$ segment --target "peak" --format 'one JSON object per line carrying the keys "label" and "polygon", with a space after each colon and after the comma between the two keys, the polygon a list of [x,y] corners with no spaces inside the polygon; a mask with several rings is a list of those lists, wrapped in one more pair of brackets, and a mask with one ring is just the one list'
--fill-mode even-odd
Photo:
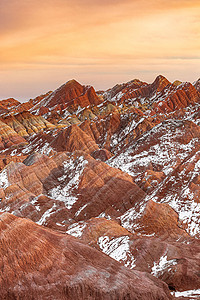
{"label": "peak", "polygon": [[56,94],[62,92],[62,91],[69,92],[74,89],[77,90],[81,90],[81,94],[83,92],[83,88],[84,88],[81,84],[74,79],[70,80],[66,82],[59,87],[51,94],[46,97],[48,98],[55,95]]}
{"label": "peak", "polygon": [[174,86],[180,86],[178,85],[182,84],[182,82],[178,80],[175,80],[173,83]]}
{"label": "peak", "polygon": [[[71,90],[77,90],[79,94],[80,91],[80,95],[83,91],[84,87],[78,82],[74,79],[73,79],[71,80],[70,80],[63,84],[54,91],[52,95],[51,93],[47,98],[53,96],[58,93],[61,93],[63,90],[65,94],[66,92],[66,90],[68,94],[69,92],[70,94]],[[76,96],[78,96],[77,94]]]}
{"label": "peak", "polygon": [[0,100],[0,104],[5,106],[6,108],[10,108],[18,105],[21,104],[19,101],[13,98],[7,98],[9,99]]}
{"label": "peak", "polygon": [[82,85],[74,79],[71,80],[67,81],[65,84],[65,86],[69,86],[78,85]]}
{"label": "peak", "polygon": [[13,98],[5,98],[7,99],[0,100],[1,101],[15,101],[19,102],[19,101]]}
{"label": "peak", "polygon": [[165,81],[169,82],[167,78],[162,75],[158,75],[155,80],[154,82],[157,81],[157,82],[161,82]]}
{"label": "peak", "polygon": [[146,82],[144,82],[138,79],[134,79],[126,83],[129,84],[139,86],[144,85],[142,84],[146,84]]}
{"label": "peak", "polygon": [[159,76],[158,75],[152,84],[157,91],[162,91],[169,83],[170,85],[170,83],[164,76],[160,75]]}

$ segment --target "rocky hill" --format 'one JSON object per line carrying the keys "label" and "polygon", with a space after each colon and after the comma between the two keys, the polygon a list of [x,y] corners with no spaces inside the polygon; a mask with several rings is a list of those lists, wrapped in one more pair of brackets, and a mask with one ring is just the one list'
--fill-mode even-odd
{"label": "rocky hill", "polygon": [[84,86],[74,80],[70,80],[57,89],[23,103],[12,98],[0,101],[0,226],[1,290],[0,299],[120,299],[159,299],[200,299],[200,99],[199,80],[193,83],[176,81],[172,83],[160,74],[151,84],[135,79],[127,83],[118,84],[106,91],[96,92],[92,86]]}

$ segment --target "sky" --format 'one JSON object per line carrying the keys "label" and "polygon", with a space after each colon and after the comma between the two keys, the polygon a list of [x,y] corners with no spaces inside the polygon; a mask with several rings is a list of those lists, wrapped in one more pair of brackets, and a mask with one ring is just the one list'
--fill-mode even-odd
{"label": "sky", "polygon": [[152,82],[158,74],[162,74],[171,81],[177,80],[195,82],[200,76],[200,1],[186,0],[59,0],[0,0],[0,99],[5,99],[11,97],[24,101],[51,90],[55,89],[65,82],[73,78],[83,84],[89,84],[94,86],[96,90],[101,89],[105,90],[113,86],[117,83],[125,82],[137,78],[143,81]]}

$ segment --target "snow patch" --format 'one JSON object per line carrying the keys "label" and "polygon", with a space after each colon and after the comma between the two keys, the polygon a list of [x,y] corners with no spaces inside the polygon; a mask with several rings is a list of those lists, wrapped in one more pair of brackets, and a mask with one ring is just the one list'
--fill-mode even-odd
{"label": "snow patch", "polygon": [[85,224],[83,220],[82,222],[76,223],[68,227],[68,231],[67,229],[66,233],[75,237],[79,238],[81,237],[86,226],[86,222]]}
{"label": "snow patch", "polygon": [[80,157],[75,160],[74,159],[70,159],[70,161],[66,161],[63,163],[64,171],[64,175],[57,180],[61,183],[57,186],[56,187],[49,191],[48,196],[49,196],[54,199],[64,202],[67,209],[70,209],[77,200],[78,199],[76,195],[74,197],[73,192],[73,190],[78,189],[79,181],[85,166],[85,165],[89,162],[82,157]]}
{"label": "snow patch", "polygon": [[189,297],[191,299],[200,299],[200,289],[196,289],[198,290],[189,290],[181,292],[178,291],[173,294],[175,297]]}
{"label": "snow patch", "polygon": [[103,236],[98,238],[98,244],[101,250],[112,258],[120,262],[123,262],[125,266],[130,268],[131,269],[135,267],[135,259],[132,254],[130,250],[130,240],[129,236],[124,236],[110,239],[108,236]]}
{"label": "snow patch", "polygon": [[4,189],[6,189],[10,184],[8,180],[7,169],[4,169],[0,174],[0,187]]}
{"label": "snow patch", "polygon": [[86,204],[79,209],[75,214],[75,216],[78,216],[82,210],[84,210],[88,205],[88,203]]}
{"label": "snow patch", "polygon": [[46,211],[38,222],[35,222],[40,225],[44,225],[47,219],[48,218],[55,212],[56,204],[54,203],[52,207]]}
{"label": "snow patch", "polygon": [[176,260],[174,259],[168,261],[167,259],[167,255],[163,255],[160,259],[158,263],[154,262],[154,266],[152,268],[152,272],[150,273],[156,277],[160,277],[158,276],[162,275],[166,268],[169,272],[171,270],[170,266],[171,267],[177,264]]}

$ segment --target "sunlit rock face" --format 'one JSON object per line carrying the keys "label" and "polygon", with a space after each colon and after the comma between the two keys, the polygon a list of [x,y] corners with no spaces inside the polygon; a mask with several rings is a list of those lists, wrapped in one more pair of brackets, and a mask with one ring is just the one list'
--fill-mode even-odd
{"label": "sunlit rock face", "polygon": [[58,110],[64,110],[67,106],[70,110],[75,111],[80,107],[83,108],[92,105],[97,105],[101,103],[102,102],[98,96],[97,96],[93,87],[89,86],[83,86],[75,80],[70,80],[60,87],[55,91],[45,97],[32,108],[32,112],[38,111],[42,107],[48,108],[50,111],[53,107],[53,109]]}
{"label": "sunlit rock face", "polygon": [[3,150],[12,147],[17,146],[17,145],[26,143],[26,140],[15,132],[12,128],[1,121],[0,122],[0,149]]}
{"label": "sunlit rock face", "polygon": [[36,116],[32,114],[27,111],[22,111],[24,112],[14,115],[10,115],[3,118],[2,117],[2,121],[8,125],[14,130],[21,136],[28,136],[36,133],[42,130],[43,129],[50,129],[55,127],[54,125],[50,123],[42,117],[40,116]]}
{"label": "sunlit rock face", "polygon": [[21,104],[19,101],[13,98],[7,98],[9,99],[1,100],[0,103],[0,115],[6,114],[7,113],[11,111],[16,107]]}
{"label": "sunlit rock face", "polygon": [[198,293],[200,285],[199,275],[200,255],[200,108],[199,80],[193,83],[176,81],[172,83],[160,75],[151,84],[135,79],[127,83],[118,84],[106,91],[97,92],[90,86],[84,86],[74,80],[70,80],[56,90],[37,97],[22,104],[12,98],[0,102],[0,236],[2,245],[0,252],[2,262],[1,275],[1,283],[2,299],[173,299],[170,291],[182,296]]}

